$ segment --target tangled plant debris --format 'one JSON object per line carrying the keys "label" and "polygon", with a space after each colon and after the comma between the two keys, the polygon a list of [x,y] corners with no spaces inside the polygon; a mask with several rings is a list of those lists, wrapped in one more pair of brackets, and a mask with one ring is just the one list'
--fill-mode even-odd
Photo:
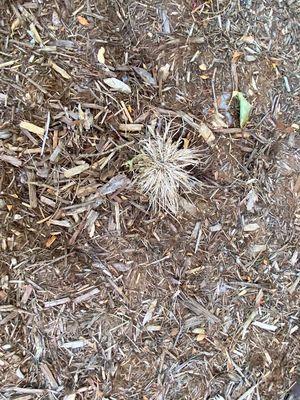
{"label": "tangled plant debris", "polygon": [[199,150],[195,148],[184,148],[181,139],[174,140],[168,133],[168,128],[163,135],[156,133],[142,143],[142,151],[133,160],[132,166],[135,171],[135,182],[141,192],[147,195],[149,199],[151,207],[156,211],[162,209],[170,212],[176,214],[179,208],[179,202],[181,194],[195,192],[195,189],[199,182],[192,176],[191,169],[199,164],[200,156]]}

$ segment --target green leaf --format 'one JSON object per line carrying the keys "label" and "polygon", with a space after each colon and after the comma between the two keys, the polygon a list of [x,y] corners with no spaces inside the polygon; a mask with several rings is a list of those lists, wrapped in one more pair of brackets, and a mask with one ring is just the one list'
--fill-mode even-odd
{"label": "green leaf", "polygon": [[131,173],[134,169],[134,168],[133,164],[135,160],[134,159],[133,157],[132,159],[128,160],[124,163],[122,165],[126,167]]}
{"label": "green leaf", "polygon": [[239,101],[240,115],[240,127],[243,128],[244,128],[249,120],[252,108],[251,104],[247,101],[243,94],[243,93],[235,91],[234,93],[233,91],[233,97],[237,97]]}

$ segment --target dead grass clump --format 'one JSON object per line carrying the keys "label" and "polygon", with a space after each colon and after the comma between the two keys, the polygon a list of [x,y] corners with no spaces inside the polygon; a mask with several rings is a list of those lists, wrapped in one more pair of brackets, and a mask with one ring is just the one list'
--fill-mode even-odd
{"label": "dead grass clump", "polygon": [[195,188],[198,182],[196,178],[191,175],[191,170],[199,163],[200,153],[197,148],[188,148],[180,147],[182,143],[181,139],[175,140],[171,136],[167,137],[167,130],[164,135],[156,134],[143,142],[141,152],[136,158],[133,164],[133,168],[136,173],[135,182],[140,191],[148,196],[151,207],[156,211],[162,209],[176,215],[179,208],[179,201],[181,194],[187,194],[195,191]]}

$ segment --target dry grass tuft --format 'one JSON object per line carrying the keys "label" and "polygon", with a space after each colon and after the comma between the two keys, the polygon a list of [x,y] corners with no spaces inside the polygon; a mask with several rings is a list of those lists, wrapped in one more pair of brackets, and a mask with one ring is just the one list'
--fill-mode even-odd
{"label": "dry grass tuft", "polygon": [[180,195],[183,193],[190,193],[195,191],[195,187],[198,182],[197,179],[190,174],[190,170],[199,163],[200,153],[197,148],[180,148],[181,139],[174,141],[172,137],[166,137],[167,132],[163,135],[156,134],[144,141],[141,152],[135,159],[133,167],[136,172],[135,183],[142,192],[148,196],[150,202],[150,206],[156,211],[160,209],[176,214],[178,212]]}

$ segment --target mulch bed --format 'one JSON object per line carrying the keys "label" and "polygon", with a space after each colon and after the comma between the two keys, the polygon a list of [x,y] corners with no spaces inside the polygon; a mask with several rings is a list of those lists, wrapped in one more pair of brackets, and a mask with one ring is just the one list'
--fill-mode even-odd
{"label": "mulch bed", "polygon": [[[163,1],[63,1],[3,2],[0,9],[0,164],[2,171],[0,178],[0,397],[4,399],[127,399],[285,400],[300,399],[298,378],[300,374],[299,327],[299,245],[300,213],[299,94],[297,1],[193,1],[185,0]],[[148,198],[137,190],[129,165],[149,131],[161,131],[168,122],[172,135],[180,135],[187,146],[197,147],[202,155],[199,166],[192,171],[201,184],[199,192],[183,197],[179,215],[150,210]],[[239,126],[239,102],[231,97],[234,90],[242,92],[252,106],[251,118],[244,129]]]}

